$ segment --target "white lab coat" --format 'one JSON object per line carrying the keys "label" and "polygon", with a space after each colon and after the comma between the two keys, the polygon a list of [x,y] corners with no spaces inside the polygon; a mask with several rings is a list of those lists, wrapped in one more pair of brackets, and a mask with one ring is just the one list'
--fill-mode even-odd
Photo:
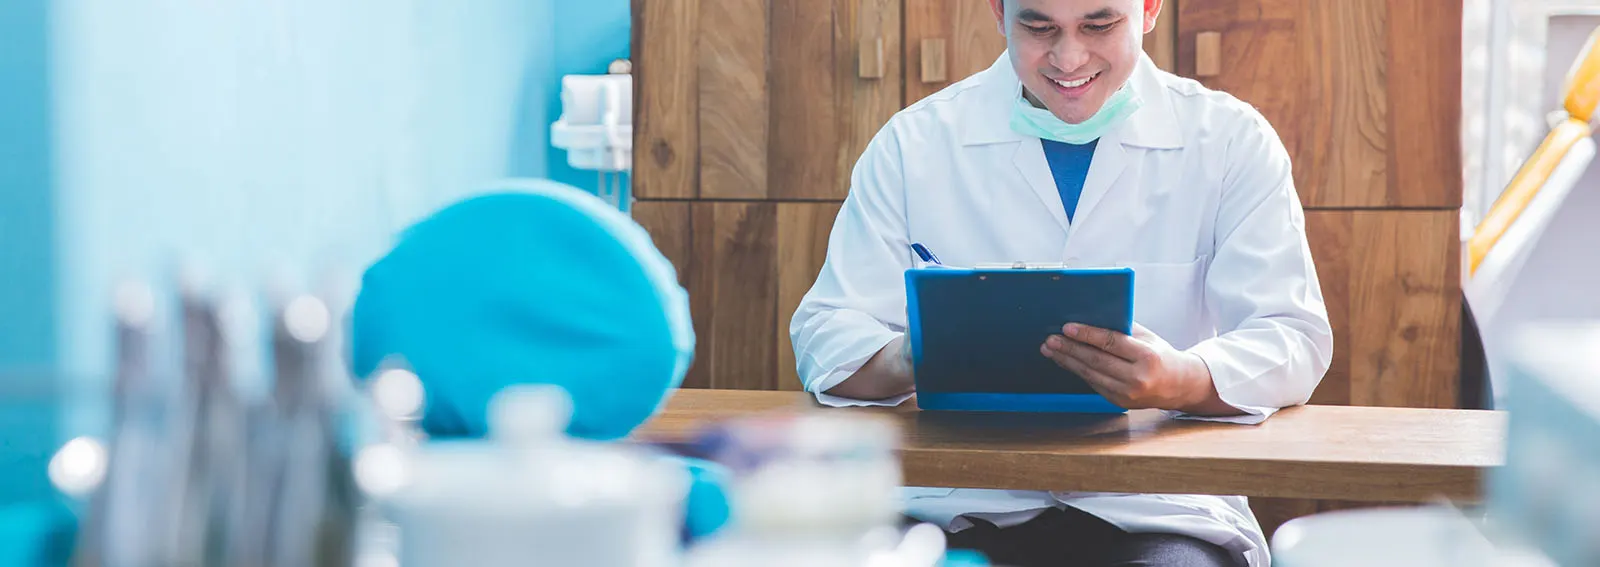
{"label": "white lab coat", "polygon": [[[1143,57],[1129,82],[1146,103],[1121,126],[1102,137],[1095,151],[1072,222],[1068,221],[1039,140],[1010,130],[1008,113],[1021,87],[1004,53],[994,65],[897,113],[870,143],[854,168],[850,191],[831,231],[825,265],[794,315],[790,331],[803,385],[829,405],[897,404],[905,400],[847,400],[821,393],[846,379],[908,326],[903,271],[919,264],[909,244],[923,242],[948,266],[1018,261],[1067,264],[1074,267],[1123,266],[1135,268],[1135,320],[1177,347],[1197,354],[1207,363],[1221,398],[1247,414],[1220,420],[1249,424],[1262,422],[1278,408],[1305,403],[1330,364],[1333,340],[1287,155],[1276,132],[1254,108],[1224,93],[1162,71]],[[939,488],[906,488],[907,514],[958,529],[967,523],[958,513],[997,513],[1016,522],[1018,512],[1066,502],[1128,530],[1182,533],[1221,545],[1260,567],[1269,564],[1267,542],[1245,499],[1237,496],[1046,493]]]}

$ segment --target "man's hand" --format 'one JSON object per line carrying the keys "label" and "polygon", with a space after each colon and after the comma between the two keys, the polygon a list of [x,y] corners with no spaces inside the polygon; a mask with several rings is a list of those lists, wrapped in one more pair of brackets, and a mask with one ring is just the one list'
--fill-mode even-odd
{"label": "man's hand", "polygon": [[1074,323],[1063,326],[1063,334],[1050,336],[1041,347],[1041,353],[1062,367],[1079,375],[1104,397],[1122,407],[1131,409],[1152,408],[1182,411],[1200,415],[1233,415],[1241,412],[1220,399],[1207,366],[1197,355],[1178,350],[1144,327],[1134,323],[1132,336],[1109,330]]}
{"label": "man's hand", "polygon": [[868,360],[863,367],[844,381],[829,389],[825,393],[846,398],[862,400],[877,400],[890,398],[914,392],[913,367],[910,344],[906,335],[901,334],[883,347]]}

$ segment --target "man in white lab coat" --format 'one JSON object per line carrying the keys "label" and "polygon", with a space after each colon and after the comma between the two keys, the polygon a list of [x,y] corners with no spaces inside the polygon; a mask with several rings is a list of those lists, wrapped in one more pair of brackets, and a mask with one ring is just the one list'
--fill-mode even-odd
{"label": "man in white lab coat", "polygon": [[[924,264],[909,245],[920,242],[948,265],[1019,261],[1063,263],[1073,267],[1126,266],[1136,270],[1134,335],[1069,325],[1040,345],[1040,354],[1084,377],[1097,391],[1125,408],[1161,408],[1180,418],[1259,423],[1280,408],[1307,402],[1330,363],[1333,341],[1287,153],[1274,130],[1250,104],[1157,69],[1140,48],[1142,36],[1153,28],[1162,0],[989,0],[1009,47],[994,65],[905,109],[883,126],[855,165],[848,197],[831,232],[826,264],[795,314],[790,329],[802,381],[822,402],[834,405],[900,404],[913,394],[903,270]],[[1269,565],[1267,542],[1244,498],[1235,496],[1048,493],[907,487],[907,515],[944,526],[954,546],[979,549],[1009,565]]]}

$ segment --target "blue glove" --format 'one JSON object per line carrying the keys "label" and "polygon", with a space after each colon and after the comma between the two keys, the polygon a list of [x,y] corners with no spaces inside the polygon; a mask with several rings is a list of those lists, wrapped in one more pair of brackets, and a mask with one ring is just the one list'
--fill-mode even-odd
{"label": "blue glove", "polygon": [[730,472],[720,465],[713,462],[684,457],[683,462],[691,474],[692,482],[686,504],[685,541],[690,542],[712,534],[725,525],[730,518],[730,507],[725,487],[729,479]]}

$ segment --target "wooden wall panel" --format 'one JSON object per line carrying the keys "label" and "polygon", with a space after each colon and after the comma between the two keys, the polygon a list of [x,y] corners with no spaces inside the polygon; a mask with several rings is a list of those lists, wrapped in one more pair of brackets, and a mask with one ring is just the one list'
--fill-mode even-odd
{"label": "wooden wall panel", "polygon": [[1460,316],[1458,214],[1448,210],[1407,211],[1313,210],[1307,212],[1307,228],[1335,333],[1335,362],[1312,400],[1318,403],[1413,407],[1452,407],[1456,405]]}
{"label": "wooden wall panel", "polygon": [[651,235],[653,243],[674,266],[680,283],[689,293],[691,319],[696,337],[696,354],[682,384],[686,388],[711,388],[709,357],[711,346],[706,340],[710,329],[710,294],[709,283],[696,261],[698,255],[709,254],[709,250],[701,250],[708,239],[696,237],[693,220],[696,204],[686,201],[640,201],[635,203],[631,215]]}
{"label": "wooden wall panel", "polygon": [[699,132],[697,98],[699,86],[695,38],[698,34],[698,0],[633,0],[632,52],[635,108],[634,125],[635,154],[632,189],[637,198],[690,198],[698,196]]}
{"label": "wooden wall panel", "polygon": [[653,244],[674,266],[680,284],[688,288],[692,256],[692,227],[690,221],[690,201],[641,201],[636,203],[631,213],[633,219],[650,234]]}
{"label": "wooden wall panel", "polygon": [[[818,0],[771,0],[771,87],[770,196],[781,199],[798,199],[813,195],[831,196],[841,184],[834,161],[844,122],[836,118],[836,91],[841,87],[847,90],[855,78],[854,43],[838,43],[835,37],[835,10],[817,10]],[[849,75],[836,76],[837,56],[849,61]]]}
{"label": "wooden wall panel", "polygon": [[1294,160],[1295,178],[1304,204],[1308,207],[1395,207],[1397,189],[1389,187],[1389,100],[1386,79],[1387,0],[1345,0],[1337,2],[1306,2],[1299,0],[1187,0],[1179,3],[1179,75],[1195,76],[1195,35],[1204,32],[1221,32],[1221,66],[1219,75],[1197,78],[1207,86],[1227,92],[1259,108],[1279,133]]}
{"label": "wooden wall panel", "polygon": [[[1005,38],[1000,32],[992,11],[987,2],[979,0],[905,0],[905,67],[908,71],[905,78],[904,104],[908,106],[919,100],[992,65],[1005,48]],[[919,70],[922,61],[921,44],[923,39],[945,39],[947,68],[944,81],[925,81]]]}
{"label": "wooden wall panel", "polygon": [[710,244],[697,244],[697,251],[709,250],[710,254],[697,256],[695,271],[710,284],[691,291],[705,297],[706,309],[703,313],[710,317],[710,331],[702,337],[711,347],[707,355],[712,388],[766,390],[776,389],[776,368],[777,324],[775,305],[777,301],[776,204],[769,202],[696,202],[692,221],[696,239]]}
{"label": "wooden wall panel", "polygon": [[1364,251],[1361,261],[1353,263],[1350,301],[1352,329],[1349,341],[1356,356],[1351,359],[1351,403],[1355,405],[1454,408],[1458,400],[1460,301],[1458,212],[1449,210],[1433,211],[1389,211],[1352,213],[1353,250]]}
{"label": "wooden wall panel", "polygon": [[767,166],[769,114],[767,1],[763,0],[699,0],[700,27],[697,34],[700,193],[701,197],[719,199],[758,199],[767,196]]}
{"label": "wooden wall panel", "polygon": [[1156,27],[1143,37],[1143,49],[1151,58],[1158,68],[1171,72],[1176,72],[1178,25],[1178,0],[1166,0],[1163,4],[1162,9],[1156,20]]}
{"label": "wooden wall panel", "polygon": [[781,203],[777,205],[777,302],[776,311],[779,324],[777,330],[777,387],[783,390],[802,390],[803,386],[797,374],[796,359],[788,330],[794,313],[804,296],[814,283],[826,257],[828,239],[834,221],[841,207],[840,203],[829,202],[825,203]]}
{"label": "wooden wall panel", "polygon": [[1461,105],[1462,25],[1440,25],[1462,21],[1463,3],[1459,0],[1388,0],[1388,92],[1391,124],[1390,203],[1405,207],[1440,206],[1460,208],[1463,197],[1460,140]]}
{"label": "wooden wall panel", "polygon": [[[902,108],[903,92],[908,74],[902,60],[902,0],[834,0],[836,19],[834,43],[851,49],[836,49],[835,69],[838,77],[832,120],[839,122],[835,130],[842,137],[833,144],[832,164],[818,164],[833,169],[836,182],[831,188],[815,188],[801,197],[842,201],[847,195],[850,176],[856,162],[870,141],[888,120]],[[883,40],[885,56],[885,69],[882,79],[865,79],[857,77],[857,49],[861,44]]]}

